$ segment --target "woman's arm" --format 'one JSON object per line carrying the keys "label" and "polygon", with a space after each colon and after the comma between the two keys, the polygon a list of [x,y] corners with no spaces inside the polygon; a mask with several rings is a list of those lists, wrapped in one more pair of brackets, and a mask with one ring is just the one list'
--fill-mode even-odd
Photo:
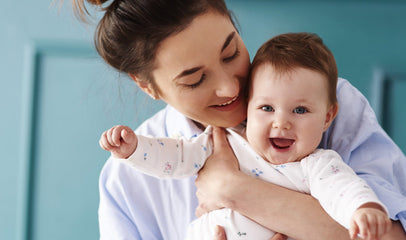
{"label": "woman's arm", "polygon": [[300,193],[266,182],[256,179],[244,174],[238,170],[238,163],[228,143],[224,132],[216,127],[213,132],[214,148],[213,155],[207,161],[205,166],[199,174],[196,184],[198,191],[197,195],[201,201],[196,213],[200,214],[204,212],[222,207],[230,208],[250,218],[273,231],[282,233],[296,239],[349,239],[349,235],[347,230],[336,222],[323,210],[318,201],[309,195]]}

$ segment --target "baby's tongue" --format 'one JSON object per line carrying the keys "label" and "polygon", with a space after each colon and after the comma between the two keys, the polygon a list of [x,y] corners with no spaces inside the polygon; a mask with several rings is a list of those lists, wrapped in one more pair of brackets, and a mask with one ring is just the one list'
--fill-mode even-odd
{"label": "baby's tongue", "polygon": [[273,144],[278,147],[281,148],[286,148],[293,144],[294,140],[289,139],[277,138],[273,138]]}

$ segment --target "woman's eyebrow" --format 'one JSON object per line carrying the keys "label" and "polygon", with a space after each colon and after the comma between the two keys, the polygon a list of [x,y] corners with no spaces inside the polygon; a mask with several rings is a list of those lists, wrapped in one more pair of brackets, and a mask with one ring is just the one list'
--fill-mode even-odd
{"label": "woman's eyebrow", "polygon": [[176,80],[180,78],[184,77],[188,75],[190,75],[198,71],[204,67],[201,66],[197,67],[196,67],[189,69],[183,71],[172,80]]}
{"label": "woman's eyebrow", "polygon": [[235,32],[233,32],[229,34],[225,41],[221,50],[222,53],[227,47],[233,39],[235,35]]}

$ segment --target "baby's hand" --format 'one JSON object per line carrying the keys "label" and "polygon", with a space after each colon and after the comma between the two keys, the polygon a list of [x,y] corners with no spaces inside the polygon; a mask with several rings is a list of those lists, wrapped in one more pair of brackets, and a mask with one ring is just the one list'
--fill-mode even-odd
{"label": "baby's hand", "polygon": [[103,133],[99,141],[100,146],[105,150],[110,151],[115,158],[120,158],[125,159],[132,155],[136,149],[138,141],[136,135],[132,129],[126,126],[119,125],[111,128]]}
{"label": "baby's hand", "polygon": [[364,239],[370,240],[381,239],[382,236],[390,230],[391,226],[391,221],[385,212],[378,204],[372,203],[367,203],[362,206],[355,211],[351,219],[349,231],[351,239],[355,239],[358,233]]}

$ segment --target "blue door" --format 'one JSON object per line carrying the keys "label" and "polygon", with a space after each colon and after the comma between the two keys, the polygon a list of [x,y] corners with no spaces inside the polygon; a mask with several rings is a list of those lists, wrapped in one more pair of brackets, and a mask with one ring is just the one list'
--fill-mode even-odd
{"label": "blue door", "polygon": [[[103,130],[117,124],[126,124],[135,128],[145,119],[163,106],[163,102],[153,102],[145,95],[141,93],[125,75],[117,73],[100,60],[93,48],[93,38],[94,25],[85,26],[75,20],[69,6],[70,1],[66,1],[59,11],[58,5],[50,7],[51,1],[38,0],[34,1],[2,1],[0,9],[0,71],[1,75],[0,100],[0,148],[2,152],[0,174],[0,239],[32,240],[97,239],[99,235],[97,217],[98,199],[98,175],[109,154],[99,148],[98,139]],[[402,149],[406,152],[406,114],[404,105],[406,88],[406,27],[406,2],[398,0],[365,2],[361,1],[262,1],[228,0],[227,2],[238,18],[241,26],[241,33],[252,56],[262,43],[275,34],[294,31],[307,31],[319,33],[335,55],[341,76],[350,80],[373,104],[384,127]]]}
{"label": "blue door", "polygon": [[0,202],[0,239],[34,240],[69,239],[98,239],[98,178],[101,168],[109,155],[98,146],[98,139],[103,131],[117,124],[126,124],[134,128],[142,121],[164,105],[159,102],[150,102],[147,96],[141,93],[126,75],[120,75],[105,65],[94,50],[93,43],[93,25],[85,26],[77,22],[70,10],[69,1],[59,10],[57,5],[51,6],[50,1],[40,0],[36,1],[2,1],[0,9],[1,86],[0,102],[2,115],[0,125],[0,144],[2,152],[0,175],[0,186],[2,190]]}

